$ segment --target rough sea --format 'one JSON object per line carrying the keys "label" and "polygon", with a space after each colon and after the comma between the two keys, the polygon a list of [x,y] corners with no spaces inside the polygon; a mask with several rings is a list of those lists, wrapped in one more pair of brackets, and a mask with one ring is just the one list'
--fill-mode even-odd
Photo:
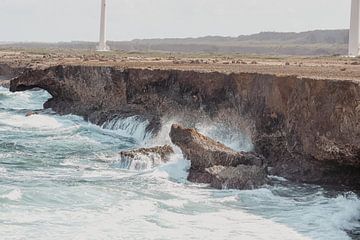
{"label": "rough sea", "polygon": [[[46,91],[33,91],[12,93],[0,86],[0,240],[21,239],[44,239],[48,240],[80,239],[172,239],[221,239],[269,239],[273,240],[320,239],[326,240],[359,239],[360,199],[355,193],[325,189],[319,186],[294,184],[282,178],[272,176],[273,184],[254,190],[245,191],[212,189],[205,185],[194,184],[186,181],[187,173],[190,163],[184,159],[178,150],[169,163],[154,167],[144,159],[142,170],[135,170],[134,163],[120,164],[118,153],[123,150],[160,144],[169,141],[167,137],[168,131],[165,127],[158,137],[153,137],[145,131],[147,123],[139,121],[136,117],[111,121],[101,127],[91,124],[76,116],[60,116],[51,111],[43,111],[39,114],[26,117],[26,112],[41,109],[43,104],[50,96]],[[198,126],[202,131],[237,150],[250,148],[251,144],[244,138],[234,136],[215,126]]]}

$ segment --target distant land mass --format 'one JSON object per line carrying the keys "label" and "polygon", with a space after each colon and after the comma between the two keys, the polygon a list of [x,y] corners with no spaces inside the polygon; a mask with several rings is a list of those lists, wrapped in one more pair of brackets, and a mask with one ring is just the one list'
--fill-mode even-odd
{"label": "distant land mass", "polygon": [[[130,41],[109,41],[108,44],[112,50],[126,51],[131,52],[157,52],[194,53],[227,54],[245,54],[268,55],[283,55],[306,56],[343,55],[347,54],[348,34],[348,29],[340,29],[338,30],[318,30],[303,32],[265,32],[249,35],[243,35],[236,37],[209,36],[196,38],[177,38],[155,39],[137,39]],[[74,49],[90,50],[95,48],[98,43],[92,42],[75,41],[71,42],[46,43],[30,42],[8,43],[0,43],[0,48],[37,48]]]}

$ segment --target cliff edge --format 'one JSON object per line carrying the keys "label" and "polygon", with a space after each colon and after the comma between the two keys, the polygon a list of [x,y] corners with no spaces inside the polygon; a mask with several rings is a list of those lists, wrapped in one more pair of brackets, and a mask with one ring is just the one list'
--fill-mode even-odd
{"label": "cliff edge", "polygon": [[39,70],[27,70],[21,75],[11,81],[10,91],[22,91],[34,88],[46,89],[53,96],[44,104],[44,108],[51,108],[60,114],[78,114],[95,123],[100,124],[117,116],[126,116],[139,115],[149,120],[151,129],[155,131],[160,128],[160,119],[164,117],[180,115],[193,122],[203,118],[216,122],[225,122],[236,129],[246,129],[252,140],[256,152],[264,156],[271,169],[271,174],[282,176],[294,181],[321,184],[344,185],[360,189],[360,81],[352,80],[320,80],[290,76],[281,76],[253,73],[227,73],[172,70],[158,70],[96,66],[71,66],[59,65]]}

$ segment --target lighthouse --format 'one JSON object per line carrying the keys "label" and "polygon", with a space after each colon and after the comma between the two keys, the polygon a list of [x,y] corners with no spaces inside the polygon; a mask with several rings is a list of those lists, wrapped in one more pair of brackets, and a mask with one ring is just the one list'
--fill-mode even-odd
{"label": "lighthouse", "polygon": [[101,10],[100,27],[100,33],[99,44],[97,48],[98,51],[108,51],[111,49],[107,46],[106,41],[107,41],[106,36],[106,13],[107,15],[106,6],[106,0],[101,0]]}
{"label": "lighthouse", "polygon": [[351,19],[349,35],[349,56],[354,56],[352,57],[360,56],[360,0],[352,0],[351,5]]}

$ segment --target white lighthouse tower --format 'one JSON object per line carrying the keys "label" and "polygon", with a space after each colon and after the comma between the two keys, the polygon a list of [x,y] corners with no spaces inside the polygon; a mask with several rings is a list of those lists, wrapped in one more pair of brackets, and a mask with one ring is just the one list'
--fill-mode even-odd
{"label": "white lighthouse tower", "polygon": [[351,7],[351,19],[349,35],[349,56],[359,56],[360,54],[360,0],[352,0]]}
{"label": "white lighthouse tower", "polygon": [[107,46],[106,41],[107,41],[106,36],[106,12],[107,14],[106,7],[106,0],[101,0],[101,11],[100,28],[100,35],[99,44],[97,48],[98,51],[108,51],[111,49]]}

